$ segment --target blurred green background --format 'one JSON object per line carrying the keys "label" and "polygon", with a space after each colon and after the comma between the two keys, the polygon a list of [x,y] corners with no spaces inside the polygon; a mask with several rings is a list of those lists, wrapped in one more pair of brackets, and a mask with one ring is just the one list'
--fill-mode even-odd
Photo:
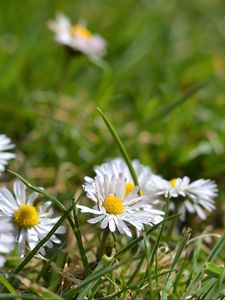
{"label": "blurred green background", "polygon": [[[11,137],[16,146],[17,159],[9,167],[37,185],[49,187],[56,193],[71,195],[79,188],[85,175],[93,175],[93,166],[110,157],[118,156],[119,152],[96,109],[97,105],[104,111],[116,128],[132,158],[138,158],[156,172],[170,179],[178,176],[189,175],[192,179],[203,178],[212,178],[217,182],[221,191],[218,201],[222,206],[225,184],[225,157],[224,153],[225,141],[225,55],[225,3],[219,0],[185,1],[165,0],[151,1],[117,0],[75,1],[31,0],[23,2],[16,0],[0,1],[0,65],[1,69],[0,92],[0,131]],[[103,64],[97,65],[84,56],[73,57],[68,63],[66,49],[53,41],[53,34],[47,27],[48,19],[55,19],[55,14],[60,11],[69,16],[74,23],[83,18],[87,20],[89,29],[102,35],[108,41],[108,53]],[[190,97],[185,97],[190,90],[206,82],[207,83]],[[10,176],[6,175],[4,180],[12,180]]]}

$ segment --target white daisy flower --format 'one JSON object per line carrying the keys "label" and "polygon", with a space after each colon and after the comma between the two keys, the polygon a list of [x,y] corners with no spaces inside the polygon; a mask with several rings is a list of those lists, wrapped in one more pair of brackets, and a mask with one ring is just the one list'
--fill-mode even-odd
{"label": "white daisy flower", "polygon": [[[126,188],[127,180],[120,172],[117,177],[114,175],[103,174],[102,176],[98,175],[93,179],[89,177],[86,181],[84,188],[87,193],[87,197],[91,199],[95,204],[93,208],[85,207],[87,206],[77,205],[82,213],[91,213],[98,216],[88,220],[88,222],[92,224],[100,222],[102,230],[108,226],[111,232],[113,232],[117,229],[121,234],[125,234],[130,237],[132,236],[130,228],[127,226],[132,225],[139,231],[143,229],[144,224],[149,225],[159,223],[163,218],[164,212],[154,209],[143,200],[143,196],[138,196],[138,187],[134,187],[132,191],[128,194],[126,194]],[[148,210],[144,210],[148,205]]]}
{"label": "white daisy flower", "polygon": [[6,151],[15,147],[13,146],[15,145],[11,144],[11,139],[6,136],[7,135],[1,134],[0,135],[0,174],[4,171],[7,164],[9,160],[15,158],[15,154],[11,153]]}
{"label": "white daisy flower", "polygon": [[68,17],[61,13],[56,15],[56,20],[47,22],[49,27],[55,34],[55,40],[60,44],[68,46],[74,50],[81,52],[92,58],[98,58],[103,57],[106,53],[106,41],[102,37],[97,34],[94,34],[87,29],[85,24],[82,22],[72,25]]}
{"label": "white daisy flower", "polygon": [[[31,250],[45,237],[59,219],[61,217],[53,217],[53,212],[51,208],[50,209],[51,202],[46,202],[42,205],[33,204],[39,194],[35,192],[26,197],[26,187],[21,181],[16,181],[14,184],[14,195],[5,187],[0,187],[0,219],[8,222],[13,225],[13,233],[17,240],[20,255],[23,256],[25,253],[26,244],[28,244]],[[44,246],[51,247],[53,246],[53,243],[60,243],[60,241],[55,234],[47,241],[47,243],[40,249],[40,253],[44,255],[45,253]],[[64,226],[60,226],[56,232],[57,234],[61,234],[65,232]]]}
{"label": "white daisy flower", "polygon": [[[152,191],[157,195],[162,195],[166,197],[179,198],[177,201],[174,198],[171,203],[173,204],[172,208],[174,209],[178,205],[178,212],[182,214],[180,218],[184,220],[186,211],[192,214],[196,213],[202,220],[206,219],[206,215],[204,209],[211,212],[215,207],[214,199],[217,195],[218,189],[216,183],[211,180],[200,179],[195,181],[191,183],[189,178],[186,176],[182,178],[176,178],[168,181],[154,174],[151,178],[150,183]],[[184,199],[182,202],[182,198]]]}
{"label": "white daisy flower", "polygon": [[1,268],[4,264],[6,259],[4,258],[6,257],[1,254],[8,254],[14,249],[15,243],[15,238],[13,234],[13,228],[12,224],[9,223],[4,220],[2,220],[0,228],[0,266]]}
{"label": "white daisy flower", "polygon": [[[124,160],[121,158],[115,158],[109,160],[101,165],[94,168],[95,172],[97,175],[102,177],[106,174],[110,175],[108,176],[114,176],[118,177],[121,172],[126,179],[126,195],[130,195],[129,194],[135,187],[133,180],[128,167]],[[140,187],[140,194],[144,197],[142,198],[152,204],[156,204],[156,199],[154,198],[155,194],[153,194],[151,189],[149,189],[149,182],[150,178],[152,175],[151,169],[150,168],[143,165],[137,160],[132,160],[132,164],[137,177],[138,182]],[[85,177],[85,181],[90,182],[90,179],[87,177]]]}

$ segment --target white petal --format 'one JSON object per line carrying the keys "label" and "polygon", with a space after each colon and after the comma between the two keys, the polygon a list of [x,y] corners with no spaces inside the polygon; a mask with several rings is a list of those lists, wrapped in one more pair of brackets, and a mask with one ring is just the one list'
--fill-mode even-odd
{"label": "white petal", "polygon": [[103,220],[102,219],[106,216],[103,215],[101,215],[99,216],[88,220],[89,223],[94,224],[99,222]]}
{"label": "white petal", "polygon": [[114,232],[116,229],[115,223],[113,218],[112,217],[109,221],[109,228],[111,232]]}
{"label": "white petal", "polygon": [[25,194],[26,186],[20,181],[16,181],[14,184],[14,191],[17,203],[19,204],[17,205],[21,205],[26,203],[26,192]]}
{"label": "white petal", "polygon": [[81,209],[81,212],[84,213],[90,213],[97,214],[101,214],[101,212],[97,210],[92,209],[85,206],[79,205],[75,206],[80,209]]}
{"label": "white petal", "polygon": [[108,223],[109,221],[107,216],[104,216],[106,217],[102,220],[101,224],[101,228],[104,229],[108,226]]}

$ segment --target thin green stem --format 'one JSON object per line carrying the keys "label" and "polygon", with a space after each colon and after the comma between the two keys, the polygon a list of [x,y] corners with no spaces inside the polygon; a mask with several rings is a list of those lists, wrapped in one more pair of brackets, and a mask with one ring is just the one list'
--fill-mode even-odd
{"label": "thin green stem", "polygon": [[[175,225],[177,221],[176,217],[175,219],[174,219],[170,222],[166,231],[166,235],[165,238],[166,242],[168,242],[173,232]],[[178,212],[177,208],[174,212],[174,214],[177,214]]]}
{"label": "thin green stem", "polygon": [[[79,223],[76,210],[74,207],[73,211],[74,221],[74,233],[75,233],[78,245],[79,251],[80,252],[84,267],[84,273],[85,277],[89,275],[90,274],[90,270],[88,260],[86,254],[86,252],[84,248],[81,234],[80,229]],[[76,206],[76,204],[79,200],[84,194],[84,192],[83,190],[81,194],[78,198],[75,204]]]}
{"label": "thin green stem", "polygon": [[[149,266],[152,266],[154,259],[156,253],[161,240],[162,235],[165,227],[165,222],[163,222],[161,226],[159,234],[153,248],[152,254],[150,260]],[[168,195],[166,200],[165,215],[165,220],[168,217],[169,209],[170,196]]]}
{"label": "thin green stem", "polygon": [[129,279],[127,283],[128,287],[130,285],[135,277],[138,273],[144,261],[145,257],[144,255],[143,255],[140,260],[135,270]]}
{"label": "thin green stem", "polygon": [[105,249],[107,240],[110,232],[108,228],[107,228],[103,231],[102,238],[97,254],[97,260],[100,261],[102,257],[105,253]]}

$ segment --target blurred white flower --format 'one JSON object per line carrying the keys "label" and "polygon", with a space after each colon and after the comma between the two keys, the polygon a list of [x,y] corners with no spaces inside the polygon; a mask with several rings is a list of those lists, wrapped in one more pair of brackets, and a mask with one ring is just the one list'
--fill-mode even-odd
{"label": "blurred white flower", "polygon": [[[111,232],[113,232],[117,229],[121,234],[125,234],[131,237],[132,235],[131,231],[128,225],[132,225],[139,231],[143,230],[144,224],[149,225],[155,224],[163,220],[164,212],[154,209],[143,200],[143,196],[138,196],[138,187],[134,187],[127,195],[126,190],[127,179],[120,172],[117,178],[115,175],[107,174],[97,175],[94,179],[87,177],[84,185],[84,189],[87,193],[87,197],[91,199],[94,203],[94,207],[90,208],[82,205],[76,205],[84,213],[91,213],[98,216],[87,221],[92,224],[100,222],[102,230],[108,226]],[[149,210],[144,210],[147,206]]]}
{"label": "blurred white flower", "polygon": [[72,25],[68,17],[61,13],[56,15],[56,20],[52,20],[48,22],[48,26],[55,34],[55,38],[56,42],[68,46],[74,50],[81,52],[92,58],[98,58],[103,57],[106,53],[106,46],[107,48],[106,42],[100,35],[90,32],[86,27],[86,25],[82,22]]}
{"label": "blurred white flower", "polygon": [[15,147],[13,146],[15,145],[11,144],[11,139],[6,136],[7,135],[1,134],[0,135],[0,174],[4,171],[7,164],[9,160],[14,159],[16,155],[10,152],[8,152],[6,151]]}
{"label": "blurred white flower", "polygon": [[[114,176],[118,177],[120,175],[118,174],[123,174],[124,177],[126,181],[126,195],[130,195],[129,194],[135,187],[133,180],[128,167],[124,160],[121,158],[115,158],[109,160],[101,165],[97,166],[94,168],[95,172],[97,175],[103,177],[106,173],[110,176]],[[151,189],[149,189],[149,181],[153,173],[152,173],[150,168],[143,165],[137,160],[132,160],[132,164],[137,177],[138,182],[140,187],[140,193],[143,197],[143,201],[144,200],[148,201],[149,205],[155,203],[155,199],[152,197],[156,195],[154,194],[153,194]],[[88,177],[84,177],[86,178],[84,179],[88,181]]]}
{"label": "blurred white flower", "polygon": [[[13,225],[9,223],[4,220],[1,221],[0,232],[0,267],[2,267],[3,266],[5,262],[5,254],[9,254],[14,248],[15,244],[15,238],[13,234]],[[2,255],[3,253],[4,255]]]}
{"label": "blurred white flower", "polygon": [[[53,212],[51,208],[50,209],[51,202],[46,202],[42,205],[35,205],[34,202],[38,195],[35,191],[26,197],[26,187],[21,181],[16,181],[14,184],[14,195],[5,187],[0,187],[0,220],[10,222],[13,226],[13,232],[16,239],[18,243],[19,252],[22,257],[25,253],[26,244],[27,242],[31,250],[46,236],[55,224],[59,219],[60,217],[53,217]],[[40,248],[40,253],[45,254],[44,246],[52,247],[53,243],[61,243],[54,233],[51,237],[43,247]],[[56,234],[61,234],[65,232],[65,228],[62,226],[57,229]]]}
{"label": "blurred white flower", "polygon": [[[200,179],[195,181],[191,183],[189,178],[186,176],[182,178],[176,178],[168,181],[156,175],[152,175],[149,188],[157,195],[161,195],[172,198],[171,200],[172,208],[176,206],[178,207],[178,212],[182,214],[180,218],[184,220],[186,211],[192,214],[196,213],[202,220],[206,219],[206,215],[204,209],[211,212],[215,207],[214,199],[217,195],[218,189],[216,183],[211,180]],[[178,199],[172,199],[176,197]]]}

